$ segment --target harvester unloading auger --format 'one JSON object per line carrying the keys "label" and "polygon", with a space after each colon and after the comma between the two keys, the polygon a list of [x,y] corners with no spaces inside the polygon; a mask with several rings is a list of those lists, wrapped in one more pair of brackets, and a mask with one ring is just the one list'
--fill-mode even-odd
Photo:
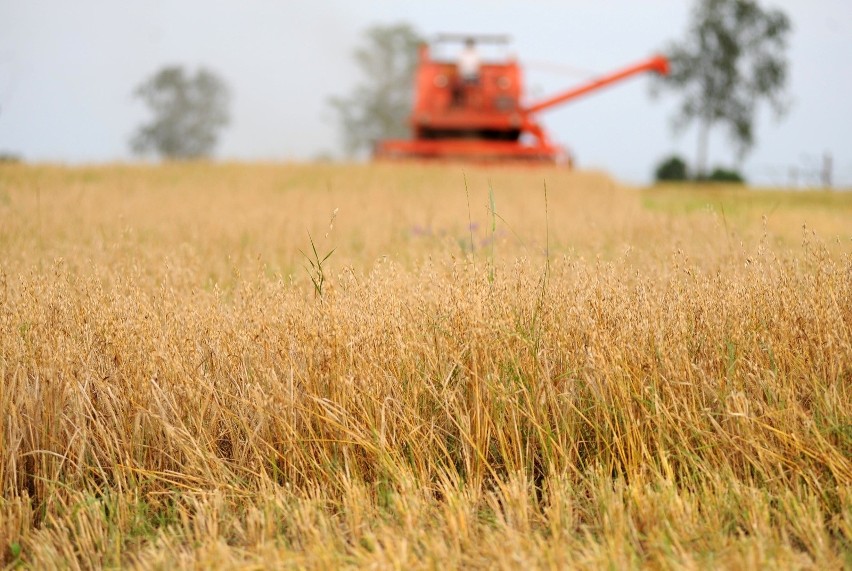
{"label": "harvester unloading auger", "polygon": [[[663,56],[653,57],[532,104],[524,105],[522,101],[523,93],[522,72],[518,63],[512,59],[485,62],[480,66],[478,83],[474,84],[462,82],[456,62],[432,59],[429,44],[420,46],[419,63],[415,78],[415,103],[409,120],[412,136],[410,140],[387,140],[376,143],[374,157],[380,159],[454,159],[482,161],[507,161],[520,160],[551,163],[571,163],[563,147],[552,142],[536,118],[537,113],[570,101],[638,74],[651,71],[664,75],[669,72],[669,61]],[[509,40],[503,36],[476,36],[444,35],[437,38],[437,42],[458,42],[472,39],[479,43],[505,43]]]}

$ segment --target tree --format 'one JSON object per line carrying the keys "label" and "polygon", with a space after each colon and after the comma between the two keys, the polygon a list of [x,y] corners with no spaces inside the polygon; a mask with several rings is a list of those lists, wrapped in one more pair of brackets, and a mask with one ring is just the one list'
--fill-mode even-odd
{"label": "tree", "polygon": [[165,158],[174,159],[193,159],[209,155],[217,144],[219,130],[228,123],[230,94],[227,84],[214,73],[203,68],[190,75],[180,66],[164,67],[136,88],[134,95],[146,104],[153,114],[153,119],[140,127],[130,141],[131,149],[139,155],[152,151]]}
{"label": "tree", "polygon": [[791,23],[781,10],[764,10],[753,0],[699,0],[692,14],[688,37],[680,43],[673,44],[668,51],[672,70],[669,76],[658,79],[660,86],[682,93],[683,100],[675,122],[676,127],[683,127],[695,120],[700,124],[696,166],[698,178],[703,178],[706,168],[710,129],[717,125],[725,126],[741,158],[754,146],[754,115],[761,100],[767,100],[779,117],[785,110],[784,97],[788,65],[785,53]]}
{"label": "tree", "polygon": [[420,35],[408,24],[400,23],[395,25],[370,27],[364,34],[364,43],[354,51],[354,59],[364,78],[364,82],[356,86],[349,97],[333,97],[328,101],[337,115],[346,153],[352,155],[361,150],[370,149],[378,139],[404,137],[408,134],[407,121],[412,107],[414,74],[418,59],[418,47],[422,42]]}
{"label": "tree", "polygon": [[666,181],[684,181],[689,178],[687,165],[684,160],[677,156],[672,156],[661,163],[657,168],[655,172],[655,178],[657,182]]}

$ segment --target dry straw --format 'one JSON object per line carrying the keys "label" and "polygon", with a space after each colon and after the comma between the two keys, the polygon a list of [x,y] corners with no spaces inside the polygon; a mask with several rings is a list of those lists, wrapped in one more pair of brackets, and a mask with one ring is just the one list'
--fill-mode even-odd
{"label": "dry straw", "polygon": [[[502,169],[468,169],[467,185],[456,167],[171,165],[158,168],[112,167],[85,169],[16,166],[0,169],[0,476],[0,562],[36,568],[140,567],[619,568],[839,568],[852,564],[852,273],[848,230],[835,232],[852,204],[833,197],[804,209],[794,196],[723,192],[699,207],[703,191],[639,191],[618,187],[601,175]],[[311,246],[321,264],[322,298],[315,296],[317,274],[304,273],[298,249]],[[313,245],[304,232],[321,235],[336,207],[335,230]],[[766,219],[765,200],[781,202]]]}

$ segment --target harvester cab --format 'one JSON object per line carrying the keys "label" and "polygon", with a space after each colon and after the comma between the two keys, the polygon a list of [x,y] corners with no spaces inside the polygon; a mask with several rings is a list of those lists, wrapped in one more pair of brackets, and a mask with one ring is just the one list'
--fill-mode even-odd
{"label": "harvester cab", "polygon": [[[465,117],[471,122],[460,127],[460,136],[475,134],[477,122],[490,127],[487,114],[495,112],[516,110],[520,104],[520,73],[517,63],[503,51],[499,59],[493,58],[494,48],[506,47],[510,41],[507,36],[488,35],[470,36],[444,34],[436,37],[430,45],[421,44],[416,90],[417,98],[415,105],[421,112],[438,116],[449,114]],[[471,65],[469,59],[465,63],[466,52],[476,59],[473,77],[466,77],[465,65]],[[458,43],[462,43],[466,46],[459,52]],[[426,133],[430,131],[429,125],[424,125]]]}
{"label": "harvester cab", "polygon": [[663,74],[668,73],[668,60],[658,56],[536,103],[524,104],[523,69],[513,57],[504,56],[500,59],[484,59],[479,62],[475,81],[463,76],[459,57],[436,56],[432,53],[446,54],[448,44],[475,46],[479,49],[509,44],[509,37],[497,35],[458,35],[444,34],[438,36],[429,44],[421,44],[414,86],[415,95],[412,113],[409,119],[411,140],[381,140],[375,147],[375,157],[381,159],[452,159],[490,161],[527,161],[551,163],[570,163],[566,150],[551,141],[535,117],[538,112],[553,107],[641,72],[654,71]]}

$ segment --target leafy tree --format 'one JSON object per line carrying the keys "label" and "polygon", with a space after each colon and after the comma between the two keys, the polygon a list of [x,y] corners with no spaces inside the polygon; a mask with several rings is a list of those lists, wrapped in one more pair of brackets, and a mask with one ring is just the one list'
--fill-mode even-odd
{"label": "leafy tree", "polygon": [[778,9],[763,10],[755,0],[699,0],[693,10],[688,36],[680,43],[673,44],[667,51],[671,62],[671,74],[658,80],[658,85],[681,93],[683,99],[675,123],[678,128],[695,121],[699,123],[699,139],[696,165],[699,179],[703,177],[707,161],[709,133],[713,125],[725,126],[741,157],[754,146],[754,122],[757,106],[763,100],[768,101],[779,117],[785,111],[784,96],[788,66],[785,52],[791,24],[787,16]]}
{"label": "leafy tree", "polygon": [[666,181],[684,181],[689,178],[687,165],[683,159],[677,156],[672,156],[661,163],[657,168],[655,174],[655,178],[657,182]]}
{"label": "leafy tree", "polygon": [[130,142],[131,148],[137,155],[153,151],[162,157],[172,159],[193,159],[209,155],[215,147],[220,129],[228,123],[230,94],[227,84],[211,71],[200,69],[192,76],[179,66],[171,66],[162,69],[146,80],[135,89],[134,95],[145,103],[153,115],[151,122],[140,126]]}
{"label": "leafy tree", "polygon": [[378,139],[406,137],[408,133],[407,122],[412,107],[414,74],[418,60],[418,47],[423,41],[419,34],[408,24],[400,23],[387,26],[374,26],[367,29],[364,35],[364,43],[354,51],[354,59],[364,78],[348,97],[333,97],[328,101],[338,118],[346,152],[351,155],[361,150],[369,150]]}

